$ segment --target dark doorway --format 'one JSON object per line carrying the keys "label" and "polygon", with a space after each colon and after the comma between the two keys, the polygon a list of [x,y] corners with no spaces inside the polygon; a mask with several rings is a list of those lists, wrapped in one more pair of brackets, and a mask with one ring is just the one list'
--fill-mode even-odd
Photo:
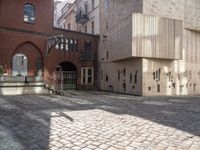
{"label": "dark doorway", "polygon": [[73,63],[69,62],[64,62],[60,63],[56,69],[57,73],[57,76],[60,82],[60,89],[63,90],[76,90],[77,88],[77,71],[76,67]]}

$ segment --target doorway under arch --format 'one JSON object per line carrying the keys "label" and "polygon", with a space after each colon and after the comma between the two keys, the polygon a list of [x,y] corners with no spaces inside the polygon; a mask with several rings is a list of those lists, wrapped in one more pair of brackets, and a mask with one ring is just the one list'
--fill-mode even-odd
{"label": "doorway under arch", "polygon": [[19,53],[18,53],[14,55],[12,61],[12,72],[13,76],[27,76],[28,74],[28,60],[26,56],[26,55]]}
{"label": "doorway under arch", "polygon": [[73,63],[69,62],[63,62],[61,63],[57,66],[56,71],[57,78],[60,82],[59,81],[60,85],[60,89],[63,90],[76,90],[77,88],[77,69],[75,65]]}

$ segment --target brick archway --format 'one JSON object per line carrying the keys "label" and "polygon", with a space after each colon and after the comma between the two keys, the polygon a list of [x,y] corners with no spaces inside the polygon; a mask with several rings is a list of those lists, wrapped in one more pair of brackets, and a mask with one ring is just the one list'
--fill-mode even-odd
{"label": "brick archway", "polygon": [[65,62],[62,62],[57,66],[56,71],[56,75],[60,85],[61,90],[73,90],[77,89],[77,67],[72,63],[67,61],[63,61]]}
{"label": "brick archway", "polygon": [[26,56],[26,55],[18,53],[16,53],[13,57],[12,62],[13,60],[12,64],[13,68],[12,71],[12,75],[15,76],[19,76],[17,75],[23,76],[27,76],[28,72],[27,63],[28,65],[28,60]]}
{"label": "brick archway", "polygon": [[[14,57],[17,54],[22,54],[26,56],[28,60],[27,69],[28,70],[27,75],[30,76],[43,76],[44,60],[43,55],[40,49],[34,44],[33,43],[28,41],[29,42],[25,42],[19,45],[15,50],[13,54]],[[14,66],[12,64],[12,70]]]}

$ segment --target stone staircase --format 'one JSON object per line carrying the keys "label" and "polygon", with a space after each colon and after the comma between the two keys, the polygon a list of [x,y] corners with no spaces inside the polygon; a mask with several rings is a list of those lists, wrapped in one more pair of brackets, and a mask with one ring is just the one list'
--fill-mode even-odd
{"label": "stone staircase", "polygon": [[0,95],[17,95],[34,94],[50,94],[51,92],[52,91],[48,88],[46,86],[45,82],[44,82],[42,77],[33,77],[15,76],[3,76],[1,77],[0,78]]}

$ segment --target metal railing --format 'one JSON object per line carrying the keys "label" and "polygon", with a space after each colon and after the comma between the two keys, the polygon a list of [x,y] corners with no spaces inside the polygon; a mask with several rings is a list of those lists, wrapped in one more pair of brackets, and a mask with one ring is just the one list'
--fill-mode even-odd
{"label": "metal railing", "polygon": [[44,82],[47,88],[49,88],[49,89],[57,92],[60,91],[59,84],[58,80],[54,77],[50,75],[47,75],[44,80]]}
{"label": "metal railing", "polygon": [[43,77],[31,76],[0,76],[0,82],[43,82]]}
{"label": "metal railing", "polygon": [[50,76],[52,75],[47,75],[44,80],[44,82],[47,88],[48,88],[54,92],[58,93],[62,93],[67,90],[76,90],[77,86],[77,75],[76,71],[63,71],[59,72],[56,72],[56,77]]}
{"label": "metal railing", "polygon": [[84,10],[79,10],[76,15],[76,22],[79,23],[83,24],[86,23],[89,19],[88,14],[83,11]]}

